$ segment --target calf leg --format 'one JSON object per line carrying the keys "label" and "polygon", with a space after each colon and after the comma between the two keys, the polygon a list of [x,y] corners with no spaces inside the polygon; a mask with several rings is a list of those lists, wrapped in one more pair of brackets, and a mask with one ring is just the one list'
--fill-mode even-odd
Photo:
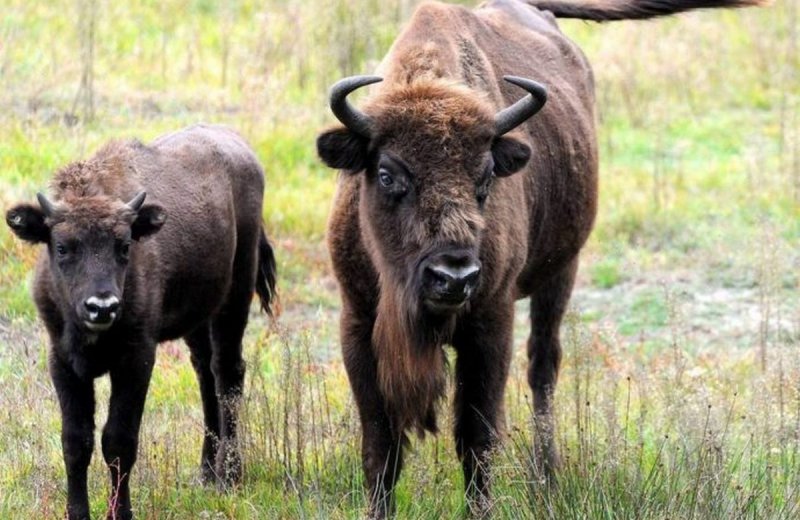
{"label": "calf leg", "polygon": [[569,265],[537,287],[531,299],[532,332],[528,342],[528,381],[534,395],[534,427],[535,431],[534,448],[534,467],[539,474],[552,478],[559,464],[559,459],[554,436],[553,397],[562,353],[559,335],[560,325],[570,297],[578,264],[577,256]]}
{"label": "calf leg", "polygon": [[359,413],[362,430],[362,464],[369,495],[369,518],[383,518],[391,515],[394,508],[393,489],[401,470],[403,462],[403,445],[406,439],[403,433],[394,430],[377,382],[377,363],[371,345],[372,319],[357,316],[345,306],[342,311],[340,326],[341,341],[345,366]]}
{"label": "calf leg", "polygon": [[215,465],[218,481],[222,486],[229,486],[241,481],[241,456],[239,451],[237,434],[239,407],[244,384],[245,364],[242,355],[242,339],[248,319],[249,306],[252,296],[252,284],[246,292],[234,292],[219,314],[214,319],[212,326],[213,348],[211,366],[215,381],[217,398],[219,399],[220,415],[219,443]]}
{"label": "calf leg", "polygon": [[471,513],[479,517],[487,512],[490,505],[490,455],[503,428],[504,391],[508,375],[511,355],[514,310],[513,303],[501,304],[494,302],[492,308],[464,317],[453,338],[453,345],[458,353],[456,367],[455,421],[454,430],[457,452],[462,464],[467,498]]}
{"label": "calf leg", "polygon": [[226,301],[212,321],[211,328],[212,349],[211,368],[215,382],[220,414],[219,445],[217,449],[215,465],[218,482],[223,487],[230,486],[240,481],[242,472],[241,457],[238,444],[238,417],[245,376],[245,363],[242,356],[242,340],[248,320],[248,315],[256,282],[258,239],[261,225],[256,223],[251,234],[248,228],[239,228],[237,236],[238,242],[232,270],[232,280]]}
{"label": "calf leg", "polygon": [[205,483],[213,482],[215,478],[215,463],[220,433],[220,419],[219,404],[215,386],[215,379],[211,369],[212,347],[209,324],[203,324],[184,338],[190,349],[192,364],[196,373],[200,390],[203,407],[205,429],[201,459],[201,477]]}
{"label": "calf leg", "polygon": [[155,359],[155,344],[139,347],[137,355],[110,371],[111,389],[108,418],[102,434],[102,447],[104,458],[109,468],[112,490],[108,518],[116,520],[127,520],[132,518],[129,484],[130,473],[137,457],[139,431],[149,384]]}
{"label": "calf leg", "polygon": [[93,381],[78,378],[72,369],[51,353],[50,364],[50,371],[61,409],[62,419],[62,431],[61,436],[63,456],[66,468],[68,493],[67,504],[67,519],[72,520],[89,520],[89,506],[87,484],[87,469],[91,459],[93,447],[94,422],[93,418],[95,405]]}

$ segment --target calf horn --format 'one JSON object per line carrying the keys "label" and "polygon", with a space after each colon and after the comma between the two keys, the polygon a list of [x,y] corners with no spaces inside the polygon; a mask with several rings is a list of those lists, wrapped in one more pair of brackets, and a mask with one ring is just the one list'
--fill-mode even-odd
{"label": "calf horn", "polygon": [[497,113],[495,116],[496,136],[500,136],[512,130],[524,122],[535,114],[545,105],[547,98],[547,92],[545,87],[541,84],[532,80],[525,78],[513,76],[504,76],[504,80],[522,88],[529,92],[529,94],[512,105]]}
{"label": "calf horn", "polygon": [[126,204],[126,206],[135,212],[139,210],[144,202],[146,195],[146,191],[141,191],[135,195],[133,199]]}
{"label": "calf horn", "polygon": [[37,199],[43,212],[46,217],[51,217],[56,211],[54,204],[42,193],[40,191],[37,195]]}
{"label": "calf horn", "polygon": [[348,129],[352,132],[366,138],[370,138],[372,130],[372,121],[370,117],[354,108],[346,99],[351,92],[361,87],[382,81],[382,78],[378,76],[370,76],[360,75],[345,78],[340,80],[333,85],[330,90],[330,108],[339,121]]}

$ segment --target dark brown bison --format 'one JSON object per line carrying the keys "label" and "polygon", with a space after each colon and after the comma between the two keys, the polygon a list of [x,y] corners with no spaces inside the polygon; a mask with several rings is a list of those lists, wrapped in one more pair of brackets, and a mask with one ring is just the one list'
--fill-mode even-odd
{"label": "dark brown bison", "polygon": [[205,420],[205,434],[201,461],[203,477],[226,486],[240,477],[240,458],[237,446],[237,408],[245,374],[241,343],[254,290],[258,293],[263,307],[269,312],[275,281],[275,260],[261,223],[264,173],[249,146],[234,131],[218,126],[196,126],[159,138],[148,146],[135,141],[109,143],[88,160],[71,164],[54,175],[52,200],[39,193],[39,206],[22,204],[7,211],[6,221],[20,239],[45,245],[36,268],[34,299],[52,342],[49,366],[62,411],[62,444],[67,474],[69,519],[88,519],[87,468],[92,454],[95,404],[93,379],[108,372],[112,387],[108,417],[102,436],[102,451],[110,470],[112,493],[110,517],[132,517],[128,479],[137,454],[138,434],[158,342],[183,337],[189,347],[201,390]]}
{"label": "dark brown bison", "polygon": [[[558,330],[572,290],[580,251],[591,230],[596,213],[598,160],[594,120],[594,89],[592,71],[582,52],[558,30],[555,17],[566,16],[599,21],[660,16],[700,7],[734,7],[757,4],[759,0],[611,0],[587,2],[492,0],[475,9],[430,2],[420,6],[381,64],[378,77],[350,77],[333,85],[330,106],[343,125],[321,133],[317,142],[319,156],[330,167],[342,169],[329,226],[329,246],[342,297],[341,336],[344,361],[361,418],[363,466],[370,491],[372,514],[383,515],[391,506],[391,491],[401,469],[407,430],[436,432],[436,403],[446,390],[445,343],[455,348],[455,438],[471,506],[485,507],[489,496],[488,456],[502,430],[504,389],[509,369],[515,299],[530,297],[532,329],[528,343],[528,380],[533,392],[537,464],[549,474],[559,461],[553,440],[552,400],[561,356]],[[381,80],[360,112],[345,100],[350,91]],[[520,87],[531,93],[522,100]]]}

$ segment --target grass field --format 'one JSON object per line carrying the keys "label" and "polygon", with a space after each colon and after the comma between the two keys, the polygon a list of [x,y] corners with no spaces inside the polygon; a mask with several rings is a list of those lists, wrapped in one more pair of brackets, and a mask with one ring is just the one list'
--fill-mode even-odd
{"label": "grass field", "polygon": [[[526,462],[531,448],[529,393],[524,381],[527,302],[518,304],[513,370],[507,393],[508,435],[496,457],[495,510],[499,518],[796,518],[800,510],[800,0],[785,0],[760,10],[694,13],[654,22],[605,24],[561,23],[564,32],[581,44],[596,69],[601,153],[601,203],[596,230],[586,247],[570,313],[562,332],[566,354],[557,395],[558,437],[565,460],[557,488],[548,488],[530,473]],[[162,345],[148,400],[138,461],[131,479],[138,518],[354,518],[363,511],[358,422],[338,351],[338,297],[322,238],[336,175],[316,160],[313,143],[317,132],[332,121],[324,99],[328,85],[343,75],[371,71],[415,6],[410,0],[231,1],[189,0],[146,2],[0,0],[0,210],[43,189],[56,168],[91,153],[109,138],[135,137],[145,140],[197,121],[228,123],[241,131],[255,148],[269,175],[264,218],[277,250],[283,313],[274,323],[254,312],[246,339],[248,369],[244,420],[245,483],[227,495],[200,486],[198,471],[202,425],[199,393],[186,349],[180,342]],[[54,518],[62,514],[66,498],[56,399],[46,370],[47,345],[30,298],[31,270],[37,252],[13,238],[5,225],[0,226],[0,518]],[[398,492],[399,518],[460,518],[464,513],[461,476],[447,422],[440,437],[415,440]],[[90,470],[90,493],[95,516],[106,511],[107,481],[98,442]],[[100,379],[97,424],[103,424],[109,383]],[[92,105],[80,80],[92,63]],[[91,46],[87,21],[94,5],[96,26]]]}

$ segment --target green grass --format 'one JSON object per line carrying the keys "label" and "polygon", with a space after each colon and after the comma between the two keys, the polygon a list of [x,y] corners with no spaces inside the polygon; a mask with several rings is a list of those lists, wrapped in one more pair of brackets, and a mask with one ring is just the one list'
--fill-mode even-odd
{"label": "green grass", "polygon": [[[500,518],[792,518],[800,514],[800,397],[798,393],[800,322],[800,55],[797,48],[799,0],[788,0],[766,9],[692,14],[658,22],[605,24],[563,23],[561,27],[583,47],[596,72],[602,191],[596,230],[585,249],[570,312],[562,332],[566,352],[557,394],[558,440],[565,461],[556,487],[548,487],[528,468],[531,449],[530,392],[525,382],[526,302],[518,304],[514,341],[517,346],[507,393],[508,433],[495,459],[495,509]],[[315,156],[314,135],[332,121],[325,103],[327,86],[344,75],[371,72],[414,7],[415,1],[317,0],[307,2],[174,0],[165,2],[103,3],[98,11],[95,56],[95,119],[87,120],[77,99],[81,68],[77,1],[29,2],[5,0],[0,20],[0,209],[34,197],[58,167],[91,153],[110,138],[148,139],[198,121],[228,123],[249,139],[268,173],[264,217],[278,256],[283,313],[276,325],[254,315],[245,340],[248,371],[242,435],[246,466],[244,486],[225,495],[197,484],[202,425],[199,395],[186,349],[178,342],[162,346],[147,404],[139,457],[133,476],[134,503],[140,518],[358,518],[365,504],[360,465],[358,420],[338,351],[338,297],[322,239],[337,174],[323,167]],[[59,442],[60,418],[46,366],[47,344],[29,295],[36,251],[0,228],[0,518],[59,517],[65,504],[65,480]],[[399,518],[461,518],[464,513],[462,477],[454,453],[446,402],[441,436],[414,441],[398,491]],[[105,512],[107,483],[98,445],[90,470],[90,493],[95,517]],[[97,425],[104,423],[109,383],[100,379]]]}

